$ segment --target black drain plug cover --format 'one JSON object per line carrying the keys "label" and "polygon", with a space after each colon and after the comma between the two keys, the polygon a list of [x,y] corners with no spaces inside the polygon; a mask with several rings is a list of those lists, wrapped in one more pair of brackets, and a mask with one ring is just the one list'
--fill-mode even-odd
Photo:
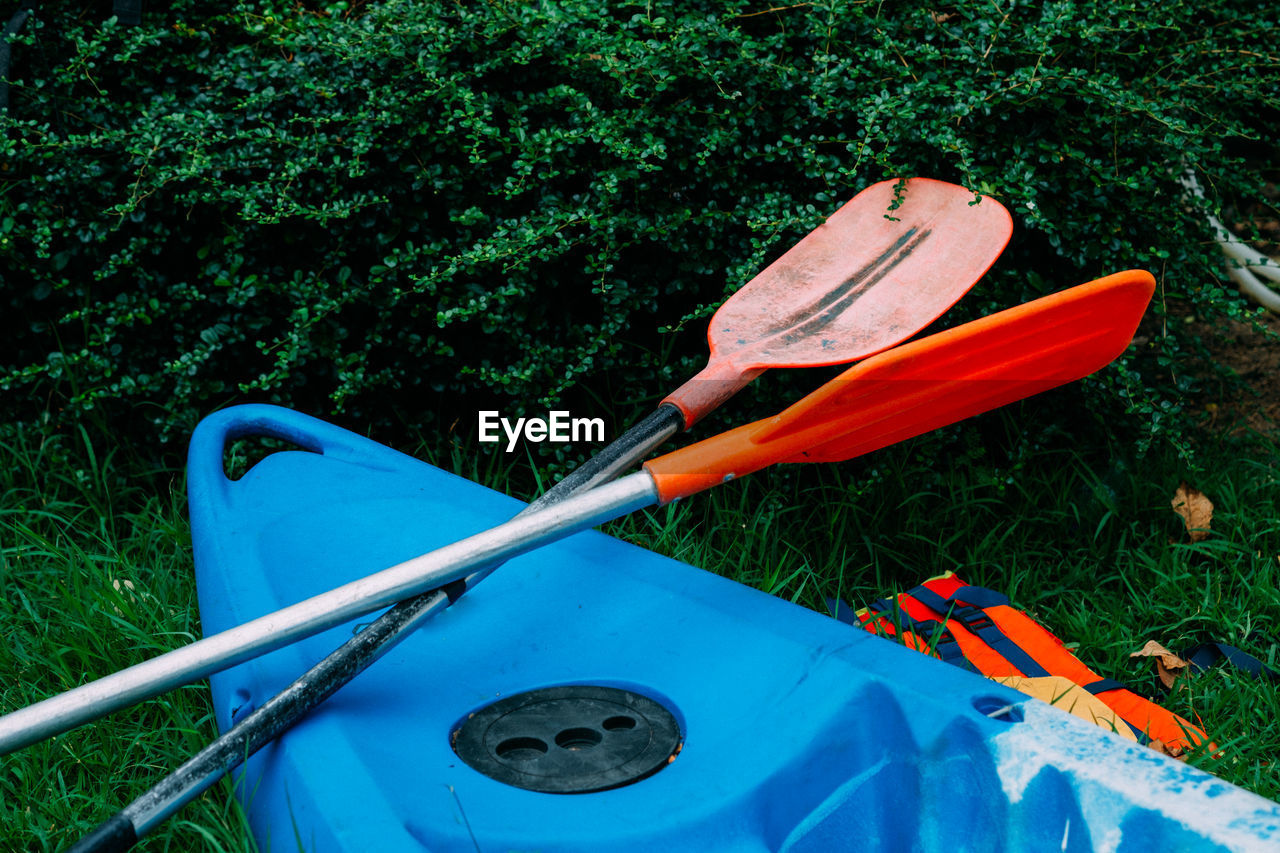
{"label": "black drain plug cover", "polygon": [[653,699],[630,691],[604,686],[558,686],[510,696],[475,712],[452,733],[453,749],[468,765],[491,778],[521,788],[548,793],[587,793],[623,786],[645,778],[668,765],[682,745],[678,724],[671,712]]}

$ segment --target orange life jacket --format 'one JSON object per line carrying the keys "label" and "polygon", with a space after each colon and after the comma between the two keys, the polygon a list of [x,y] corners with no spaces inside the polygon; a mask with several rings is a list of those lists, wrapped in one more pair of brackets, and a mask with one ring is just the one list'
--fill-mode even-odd
{"label": "orange life jacket", "polygon": [[1009,598],[995,591],[968,585],[949,571],[897,597],[896,604],[884,598],[857,612],[853,618],[836,613],[843,621],[860,623],[865,629],[881,635],[898,636],[908,646],[996,680],[1009,677],[1063,676],[1098,698],[1132,729],[1139,741],[1176,756],[1208,740],[1204,731],[1181,717],[1127,689],[1123,684],[1096,674],[1075,657],[1056,636],[1022,612],[1009,605]]}

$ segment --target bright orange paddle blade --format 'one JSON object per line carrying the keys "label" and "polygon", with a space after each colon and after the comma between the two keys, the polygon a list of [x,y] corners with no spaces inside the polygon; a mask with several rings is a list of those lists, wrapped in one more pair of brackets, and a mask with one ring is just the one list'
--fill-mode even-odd
{"label": "bright orange paddle blade", "polygon": [[749,424],[646,463],[664,504],[778,462],[816,462],[848,459],[1086,376],[1112,361],[1127,348],[1155,287],[1149,273],[1135,270],[1109,276],[904,345],[863,361],[773,418]]}
{"label": "bright orange paddle blade", "polygon": [[996,201],[954,184],[923,178],[905,180],[895,209],[897,180],[878,183],[861,192],[726,301],[711,319],[708,334],[711,353],[707,367],[662,402],[677,406],[690,426],[765,369],[841,364],[872,355],[908,339],[947,310],[975,284],[1001,254],[1013,229],[1008,211]]}

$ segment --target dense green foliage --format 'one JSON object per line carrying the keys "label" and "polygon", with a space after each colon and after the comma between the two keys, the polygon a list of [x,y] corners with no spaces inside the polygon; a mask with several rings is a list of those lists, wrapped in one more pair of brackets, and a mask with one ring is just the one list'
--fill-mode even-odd
{"label": "dense green foliage", "polygon": [[[1155,312],[1238,313],[1200,216],[1187,205],[1176,172],[1192,167],[1216,200],[1253,197],[1259,180],[1247,162],[1280,128],[1278,60],[1258,50],[1280,27],[1266,2],[847,3],[657,2],[339,3],[183,0],[148,11],[142,28],[123,28],[75,0],[45,3],[15,46],[11,112],[0,120],[0,419],[101,417],[116,428],[183,437],[197,416],[233,400],[277,400],[362,425],[407,420],[467,431],[479,406],[515,413],[569,405],[579,414],[628,418],[702,358],[701,317],[860,188],[887,177],[922,173],[990,192],[1013,211],[1017,232],[1008,253],[957,316],[974,315],[1122,268],[1148,267],[1162,280]],[[1154,326],[1129,368],[1089,387],[1094,409],[1137,409],[1129,423],[1150,434],[1166,428],[1192,375],[1168,366],[1189,356],[1181,325]]]}

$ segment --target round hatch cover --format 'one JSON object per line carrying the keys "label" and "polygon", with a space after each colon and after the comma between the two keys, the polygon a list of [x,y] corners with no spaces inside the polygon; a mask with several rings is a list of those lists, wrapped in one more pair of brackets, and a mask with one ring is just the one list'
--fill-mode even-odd
{"label": "round hatch cover", "polygon": [[619,688],[596,686],[564,686],[540,689],[508,697],[475,712],[450,735],[454,751],[472,768],[503,783],[530,790],[553,793],[587,793],[623,786],[650,776],[672,761],[681,747],[680,731],[674,716],[664,706],[645,696]]}

